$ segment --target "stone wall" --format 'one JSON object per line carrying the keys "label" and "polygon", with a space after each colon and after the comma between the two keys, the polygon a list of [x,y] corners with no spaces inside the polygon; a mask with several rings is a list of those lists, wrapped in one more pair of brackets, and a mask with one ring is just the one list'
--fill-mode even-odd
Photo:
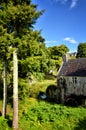
{"label": "stone wall", "polygon": [[[69,76],[71,77],[64,77],[65,83],[65,87],[66,93],[67,95],[72,94],[79,96],[80,95],[86,96],[86,77],[73,77]],[[64,88],[64,83],[63,86]],[[62,87],[62,84],[61,85]]]}

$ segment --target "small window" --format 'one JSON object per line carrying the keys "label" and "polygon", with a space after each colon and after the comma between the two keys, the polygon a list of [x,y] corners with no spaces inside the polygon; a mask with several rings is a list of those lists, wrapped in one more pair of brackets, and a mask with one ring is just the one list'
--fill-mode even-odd
{"label": "small window", "polygon": [[77,84],[77,77],[75,77],[75,84]]}
{"label": "small window", "polygon": [[77,84],[77,77],[73,77],[72,80],[74,84]]}

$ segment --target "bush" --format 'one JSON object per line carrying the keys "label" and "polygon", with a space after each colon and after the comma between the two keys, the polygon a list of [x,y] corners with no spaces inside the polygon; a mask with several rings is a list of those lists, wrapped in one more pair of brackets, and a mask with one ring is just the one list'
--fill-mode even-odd
{"label": "bush", "polygon": [[37,73],[34,72],[33,74],[35,78],[39,81],[45,80],[44,79],[45,74],[44,73],[36,72]]}
{"label": "bush", "polygon": [[34,85],[29,87],[29,97],[38,98],[39,94],[42,89],[42,86],[38,83],[34,84]]}
{"label": "bush", "polygon": [[9,130],[11,128],[9,128],[7,123],[7,119],[3,118],[5,117],[0,117],[0,130]]}
{"label": "bush", "polygon": [[26,99],[24,98],[27,98],[29,94],[29,86],[30,86],[26,79],[23,79],[19,78],[19,99],[24,100]]}

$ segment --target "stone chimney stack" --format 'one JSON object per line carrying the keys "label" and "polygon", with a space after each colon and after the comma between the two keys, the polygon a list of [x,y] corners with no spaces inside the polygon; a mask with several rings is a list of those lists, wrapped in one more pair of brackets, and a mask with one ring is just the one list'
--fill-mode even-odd
{"label": "stone chimney stack", "polygon": [[65,54],[63,57],[63,62],[68,62],[68,54]]}

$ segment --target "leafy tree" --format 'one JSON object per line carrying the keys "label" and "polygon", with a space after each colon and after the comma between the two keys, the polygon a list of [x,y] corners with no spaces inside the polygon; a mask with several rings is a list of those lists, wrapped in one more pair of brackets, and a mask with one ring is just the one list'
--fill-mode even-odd
{"label": "leafy tree", "polygon": [[36,21],[40,16],[43,12],[44,11],[39,11],[38,13],[37,9],[37,5],[32,4],[31,1],[32,0],[14,0],[16,1],[12,0],[3,0],[0,2],[1,6],[0,15],[1,18],[0,23],[3,24],[4,27],[7,28],[9,33],[14,32],[15,36],[19,36],[21,37],[23,33],[24,35],[27,31],[28,30],[31,28],[32,28]]}
{"label": "leafy tree", "polygon": [[78,45],[77,56],[75,57],[79,58],[82,57],[80,58],[86,57],[86,43],[81,43]]}
{"label": "leafy tree", "polygon": [[[33,51],[33,48],[34,47],[30,46],[29,47],[25,44],[27,44],[26,40],[22,41],[23,37],[26,35],[30,38],[32,36],[28,36],[29,34],[29,32],[33,32],[33,28],[36,21],[40,16],[43,12],[44,11],[37,11],[37,5],[32,4],[32,1],[30,0],[1,0],[0,3],[0,21],[1,29],[1,33],[3,33],[4,30],[6,30],[5,36],[4,34],[1,34],[0,47],[2,50],[0,52],[2,56],[2,58],[5,62],[8,61],[8,53],[10,48],[18,48],[20,52],[23,52],[27,54],[20,53],[23,54],[21,56],[19,52],[19,54],[18,56],[20,59],[21,60],[25,58],[27,58],[27,56],[33,56],[32,55],[33,52],[31,52],[31,55],[28,54],[30,54],[29,51],[32,48]],[[34,46],[35,44],[37,48],[37,43],[36,43],[39,39],[39,43],[42,39],[41,36],[37,40],[31,39],[33,38],[37,38],[38,32],[33,33],[35,34],[32,33],[33,37],[30,39],[32,40],[29,45],[34,41]],[[34,55],[37,55],[38,51],[38,49],[35,49]],[[9,40],[10,42],[9,38],[12,38],[10,43]],[[4,57],[3,58],[3,53],[6,56]],[[15,128],[17,127],[15,123]]]}
{"label": "leafy tree", "polygon": [[12,36],[11,35],[7,33],[7,29],[4,29],[3,26],[0,26],[0,57],[1,63],[3,67],[2,71],[3,69],[3,107],[2,114],[5,118],[6,113],[6,109],[7,99],[7,71],[8,67],[6,66],[8,66],[8,62],[9,56],[10,55],[9,50],[10,48],[9,47],[12,41]]}
{"label": "leafy tree", "polygon": [[62,44],[63,45],[50,47],[49,48],[51,56],[52,58],[53,54],[55,56],[60,56],[61,57],[69,51],[68,47]]}
{"label": "leafy tree", "polygon": [[62,58],[64,54],[65,54],[69,51],[68,47],[62,44],[63,45],[50,47],[48,48],[49,50],[51,59],[53,59],[54,64],[55,62],[54,67],[55,65],[57,70],[58,70],[62,62]]}
{"label": "leafy tree", "polygon": [[43,71],[44,65],[42,63],[44,62],[46,69],[48,65],[47,64],[48,60],[49,61],[48,51],[44,43],[43,44],[44,39],[40,36],[40,32],[34,31],[33,32],[29,31],[29,36],[28,33],[26,37],[26,34],[23,38],[22,36],[21,42],[22,41],[19,46],[20,50],[19,48],[19,52],[18,56],[20,60],[19,61],[19,77],[23,78],[27,77],[29,71],[30,72],[33,74],[35,72],[45,72],[49,70],[45,69],[45,71]]}

